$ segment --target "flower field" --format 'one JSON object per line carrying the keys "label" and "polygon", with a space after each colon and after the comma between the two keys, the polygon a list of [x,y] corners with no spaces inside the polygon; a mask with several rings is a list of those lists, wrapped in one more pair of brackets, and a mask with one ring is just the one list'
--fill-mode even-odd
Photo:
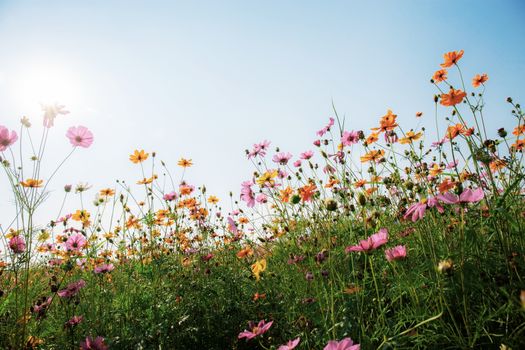
{"label": "flower field", "polygon": [[[219,198],[204,186],[194,186],[186,171],[194,166],[192,159],[181,158],[172,168],[151,150],[130,150],[128,165],[136,171],[136,178],[108,183],[106,188],[93,188],[87,183],[63,186],[64,205],[49,214],[48,223],[34,222],[50,192],[48,186],[70,157],[85,157],[96,138],[87,126],[71,126],[64,137],[53,133],[55,124],[74,122],[74,112],[59,104],[43,106],[43,121],[25,118],[0,125],[0,162],[10,187],[2,190],[1,201],[12,201],[17,215],[9,222],[0,222],[0,349],[316,349],[333,350],[378,349],[525,349],[525,213],[523,152],[525,145],[525,113],[510,96],[507,100],[509,118],[515,118],[515,129],[486,129],[484,92],[491,87],[487,73],[464,78],[461,67],[464,50],[445,53],[433,76],[435,117],[414,111],[414,125],[422,118],[435,119],[435,130],[399,125],[395,111],[389,109],[367,130],[353,130],[336,111],[306,143],[303,152],[295,156],[263,139],[244,152],[254,170],[229,198]],[[54,171],[43,171],[47,143],[67,142],[70,152]],[[438,119],[438,111],[450,117]]]}

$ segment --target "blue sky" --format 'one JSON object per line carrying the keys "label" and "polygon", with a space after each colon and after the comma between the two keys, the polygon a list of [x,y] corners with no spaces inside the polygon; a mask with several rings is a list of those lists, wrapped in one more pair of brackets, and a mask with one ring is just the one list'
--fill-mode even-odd
{"label": "blue sky", "polygon": [[[187,180],[196,185],[206,184],[209,192],[225,200],[230,189],[238,195],[241,181],[249,179],[253,170],[243,151],[254,143],[266,139],[295,155],[312,147],[315,133],[332,114],[332,99],[340,115],[345,115],[347,128],[369,130],[390,107],[398,115],[400,123],[407,128],[416,126],[415,112],[424,111],[423,125],[433,126],[433,95],[436,91],[428,81],[447,51],[465,49],[465,55],[461,62],[467,80],[478,73],[488,73],[486,118],[488,128],[494,133],[501,125],[511,129],[514,124],[505,100],[508,95],[522,101],[525,96],[524,25],[525,5],[523,1],[153,1],[16,1],[0,0],[0,124],[17,129],[20,117],[26,114],[40,131],[39,99],[55,99],[66,105],[72,114],[58,120],[50,138],[45,170],[49,172],[71,150],[64,133],[70,125],[85,125],[95,133],[95,142],[91,148],[79,150],[55,179],[50,205],[61,201],[59,190],[65,183],[89,182],[94,185],[88,196],[94,196],[95,190],[112,185],[116,178],[134,182],[141,177],[140,171],[127,160],[135,148],[153,151],[177,174],[176,161],[181,157],[192,158],[196,165],[187,172]],[[7,182],[2,177],[0,209],[9,210]],[[439,118],[446,118],[448,110],[440,109]]]}

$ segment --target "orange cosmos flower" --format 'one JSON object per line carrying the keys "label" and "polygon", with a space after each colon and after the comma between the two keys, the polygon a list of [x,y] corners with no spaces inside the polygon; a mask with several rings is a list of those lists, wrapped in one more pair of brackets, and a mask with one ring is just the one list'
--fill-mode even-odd
{"label": "orange cosmos flower", "polygon": [[361,162],[363,163],[372,161],[379,162],[383,157],[385,153],[384,150],[373,150],[360,157]]}
{"label": "orange cosmos flower", "polygon": [[507,165],[505,161],[501,159],[495,159],[489,163],[489,167],[493,173],[498,171],[506,167],[506,165]]}
{"label": "orange cosmos flower", "polygon": [[141,151],[135,150],[134,152],[129,158],[130,161],[136,164],[141,163],[147,159],[149,155],[149,153],[145,153],[144,150],[139,150]]}
{"label": "orange cosmos flower", "polygon": [[194,187],[189,185],[184,184],[179,186],[180,195],[183,196],[183,195],[187,195],[191,194],[194,190]]}
{"label": "orange cosmos flower", "polygon": [[366,196],[370,196],[371,195],[379,189],[376,187],[372,187],[365,190],[365,192]]}
{"label": "orange cosmos flower", "polygon": [[375,143],[377,140],[378,142],[378,133],[371,133],[367,138],[365,142],[367,146],[368,145]]}
{"label": "orange cosmos flower", "polygon": [[181,158],[177,164],[180,166],[184,168],[191,167],[193,165],[192,160],[193,159],[189,159]]}
{"label": "orange cosmos flower", "polygon": [[511,148],[514,150],[522,151],[524,149],[525,145],[525,140],[523,139],[519,139],[521,140],[517,140],[513,145],[512,143]]}
{"label": "orange cosmos flower", "polygon": [[115,192],[113,189],[107,188],[108,189],[103,189],[99,192],[101,196],[108,196],[106,197],[112,196],[116,193]]}
{"label": "orange cosmos flower", "polygon": [[219,198],[215,196],[212,195],[207,199],[208,203],[213,204],[215,204],[219,202]]}
{"label": "orange cosmos flower", "polygon": [[422,132],[417,133],[417,134],[412,131],[410,131],[406,133],[405,137],[399,139],[399,143],[404,144],[411,143],[414,141],[418,140],[422,136]]}
{"label": "orange cosmos flower", "polygon": [[312,196],[316,193],[317,189],[316,185],[312,183],[309,184],[304,186],[298,189],[299,193],[300,196],[302,201],[306,202],[311,200]]}
{"label": "orange cosmos flower", "polygon": [[512,134],[516,136],[519,136],[525,133],[525,125],[521,125],[517,126],[513,131]]}
{"label": "orange cosmos flower", "polygon": [[356,188],[360,188],[365,186],[367,183],[367,181],[363,179],[361,180],[359,180],[354,183],[354,187]]}
{"label": "orange cosmos flower", "polygon": [[89,220],[90,216],[90,214],[88,211],[84,210],[78,210],[72,215],[72,219],[76,221],[85,221]]}
{"label": "orange cosmos flower", "polygon": [[145,177],[144,179],[137,182],[137,184],[151,184],[154,180],[158,178],[158,177],[155,173],[153,176],[147,179]]}
{"label": "orange cosmos flower", "polygon": [[437,71],[433,74],[432,78],[436,84],[437,83],[447,80],[447,73],[448,73],[446,69],[442,69]]}
{"label": "orange cosmos flower", "polygon": [[340,181],[334,178],[335,179],[330,179],[328,183],[323,187],[327,188],[332,188],[336,185],[340,183]]}
{"label": "orange cosmos flower", "polygon": [[451,88],[448,94],[442,94],[440,103],[444,106],[453,106],[462,102],[463,98],[466,97],[466,93],[463,91],[459,89],[455,90],[456,89]]}
{"label": "orange cosmos flower", "polygon": [[488,76],[486,73],[481,75],[478,74],[473,78],[472,83],[473,87],[477,88],[478,87],[482,84],[483,84],[488,80]]}
{"label": "orange cosmos flower", "polygon": [[390,110],[387,110],[387,114],[380,118],[380,126],[377,128],[371,128],[372,131],[377,131],[381,132],[390,131],[399,125],[396,122],[397,115],[393,114],[392,110],[388,109]]}
{"label": "orange cosmos flower", "polygon": [[458,136],[459,134],[464,132],[465,128],[464,128],[463,124],[458,123],[458,124],[451,126],[448,127],[447,130],[446,134],[449,140],[450,139],[451,140]]}
{"label": "orange cosmos flower", "polygon": [[464,50],[460,50],[458,53],[458,51],[454,51],[450,52],[444,54],[444,63],[441,64],[441,67],[446,68],[450,67],[456,64],[462,57],[464,53]]}
{"label": "orange cosmos flower", "polygon": [[30,178],[28,179],[19,183],[24,187],[31,188],[38,188],[42,187],[43,181],[43,180],[32,179]]}
{"label": "orange cosmos flower", "polygon": [[239,221],[240,224],[245,224],[249,222],[249,220],[245,217],[240,217],[238,221]]}
{"label": "orange cosmos flower", "polygon": [[256,292],[252,298],[253,301],[256,301],[260,299],[265,299],[266,297],[266,293],[259,294],[257,291],[257,294]]}
{"label": "orange cosmos flower", "polygon": [[236,254],[238,258],[244,258],[248,256],[252,256],[254,253],[252,248],[248,246],[245,247],[245,248],[241,250]]}
{"label": "orange cosmos flower", "polygon": [[130,216],[126,222],[126,228],[129,229],[134,228],[139,229],[142,227],[139,219],[133,216]]}
{"label": "orange cosmos flower", "polygon": [[446,178],[438,187],[439,192],[442,193],[448,192],[450,190],[456,187],[456,183],[452,181],[448,178]]}
{"label": "orange cosmos flower", "polygon": [[292,194],[293,194],[293,190],[289,185],[286,189],[278,191],[280,192],[280,200],[284,203],[288,203]]}
{"label": "orange cosmos flower", "polygon": [[432,167],[429,170],[429,174],[432,176],[436,176],[442,173],[443,171],[443,169],[436,163],[434,163]]}
{"label": "orange cosmos flower", "polygon": [[423,113],[424,112],[416,112],[416,117],[418,118],[422,117]]}

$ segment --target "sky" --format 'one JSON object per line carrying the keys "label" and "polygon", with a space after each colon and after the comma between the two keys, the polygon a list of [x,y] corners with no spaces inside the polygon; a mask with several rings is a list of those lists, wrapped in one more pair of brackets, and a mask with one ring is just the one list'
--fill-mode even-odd
{"label": "sky", "polygon": [[[523,45],[525,5],[524,1],[291,1],[48,1],[0,0],[0,125],[19,130],[19,119],[25,115],[31,119],[33,137],[38,139],[42,125],[40,103],[60,102],[72,113],[57,118],[55,127],[50,132],[42,173],[49,174],[72,149],[64,135],[69,126],[85,125],[95,134],[95,141],[89,149],[77,149],[50,184],[51,195],[40,218],[48,221],[62,201],[63,185],[87,182],[93,186],[85,198],[93,198],[98,189],[113,186],[116,179],[124,179],[131,183],[143,178],[139,168],[127,159],[136,148],[156,152],[176,177],[182,173],[175,163],[182,157],[192,158],[194,166],[186,171],[186,180],[197,186],[205,184],[210,194],[216,194],[228,208],[230,190],[238,198],[241,182],[251,178],[253,168],[243,151],[264,139],[295,155],[312,148],[316,133],[333,114],[332,100],[340,116],[345,116],[347,129],[369,130],[390,107],[397,115],[400,124],[408,128],[416,126],[415,112],[424,112],[421,123],[432,130],[435,87],[428,82],[445,52],[463,49],[465,54],[461,62],[467,82],[478,73],[488,73],[485,114],[488,128],[493,136],[499,127],[513,128],[515,124],[505,99],[510,96],[519,101],[525,99],[525,49]],[[0,174],[0,223],[5,227],[13,214],[13,203],[5,174]],[[438,116],[442,121],[451,111],[441,108]]]}

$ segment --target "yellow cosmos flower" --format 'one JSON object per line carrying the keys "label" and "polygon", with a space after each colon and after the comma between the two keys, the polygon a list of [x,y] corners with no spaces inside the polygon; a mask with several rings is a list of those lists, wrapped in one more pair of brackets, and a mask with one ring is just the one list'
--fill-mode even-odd
{"label": "yellow cosmos flower", "polygon": [[134,152],[129,158],[130,161],[136,164],[140,163],[144,161],[149,157],[149,153],[147,153],[143,150],[137,151],[139,150],[135,150]]}
{"label": "yellow cosmos flower", "polygon": [[258,282],[260,279],[260,273],[266,270],[267,264],[265,259],[260,259],[262,260],[257,260],[251,267],[252,272]]}

